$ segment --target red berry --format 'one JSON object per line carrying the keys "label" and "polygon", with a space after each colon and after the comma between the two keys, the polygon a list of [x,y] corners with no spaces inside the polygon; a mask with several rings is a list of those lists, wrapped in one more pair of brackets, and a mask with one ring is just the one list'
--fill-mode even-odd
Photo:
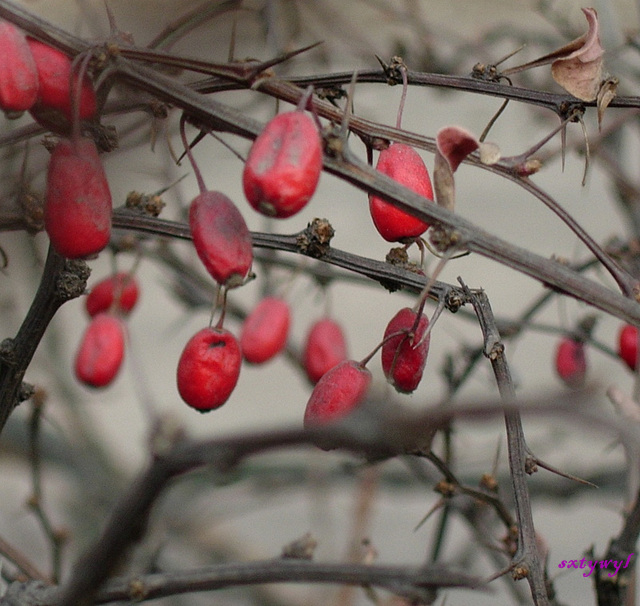
{"label": "red berry", "polygon": [[36,101],[39,90],[38,72],[35,61],[24,34],[14,25],[5,21],[0,21],[0,108],[5,111],[12,112],[20,112],[30,109]]}
{"label": "red berry", "polygon": [[618,355],[627,365],[630,369],[635,371],[637,366],[638,351],[637,347],[638,343],[638,330],[636,326],[627,324],[621,328],[619,335]]}
{"label": "red berry", "polygon": [[[409,308],[403,308],[394,316],[388,324],[384,334],[385,341],[381,350],[382,368],[387,379],[400,393],[411,393],[416,389],[421,380],[426,363],[429,348],[430,334],[423,338],[429,324],[427,317],[422,313],[414,333],[410,333],[416,322],[417,314]],[[398,332],[403,333],[394,337],[390,336]]]}
{"label": "red berry", "polygon": [[351,360],[345,360],[323,375],[314,388],[306,406],[304,417],[304,428],[311,426],[329,423],[344,417],[354,410],[365,398],[372,379],[370,371],[359,362]]}
{"label": "red berry", "polygon": [[577,388],[583,385],[585,379],[587,367],[584,342],[568,337],[564,337],[558,344],[556,352],[555,363],[556,371],[559,377],[570,387]]}
{"label": "red berry", "polygon": [[[32,113],[37,120],[46,127],[58,132],[67,132],[72,119],[71,74],[72,61],[69,57],[57,49],[35,39],[26,38],[37,67],[40,85],[37,103],[32,109]],[[94,116],[97,110],[97,97],[91,81],[86,75],[82,81],[79,97],[79,116],[81,120],[88,119]]]}
{"label": "red berry", "polygon": [[80,345],[75,361],[75,375],[82,383],[94,387],[102,387],[111,383],[119,371],[124,357],[125,335],[125,329],[121,320],[115,316],[106,313],[102,313],[97,315],[92,319],[83,336]]}
{"label": "red berry", "polygon": [[253,208],[264,215],[282,218],[290,217],[301,210],[308,202],[315,191],[322,168],[322,142],[313,119],[300,110],[280,114],[273,118],[254,142],[249,153],[243,172],[243,187],[247,199]]}
{"label": "red berry", "polygon": [[341,362],[347,359],[347,349],[346,340],[341,325],[329,318],[323,318],[314,323],[307,335],[303,351],[303,366],[310,381],[315,384],[329,370]]}
{"label": "red berry", "polygon": [[[104,279],[94,285],[86,299],[86,307],[88,314],[92,317],[101,312],[110,310],[113,305],[118,313],[128,314],[133,308],[137,302],[139,295],[139,290],[137,282],[134,276],[130,274],[122,272]],[[114,300],[117,296],[117,302],[114,306]]]}
{"label": "red berry", "polygon": [[105,173],[95,145],[90,139],[69,140],[61,138],[50,156],[47,177],[47,186],[44,207],[44,225],[52,244],[60,254],[69,258],[80,258],[94,255],[103,249],[109,242],[111,226],[111,196]]}
{"label": "red berry", "polygon": [[222,406],[229,398],[238,381],[242,358],[241,349],[235,337],[226,329],[207,327],[196,333],[187,343],[180,358],[177,369],[177,386],[182,399],[190,406],[202,412],[206,412]]}
{"label": "red berry", "polygon": [[246,319],[243,325],[240,338],[240,343],[244,359],[251,363],[258,364],[266,362],[278,354],[286,346],[290,323],[290,310],[286,301],[276,297],[266,297],[259,302]]}
{"label": "red berry", "polygon": [[[433,200],[433,191],[428,171],[421,157],[414,149],[407,145],[399,143],[393,143],[386,149],[380,152],[376,169],[401,184],[429,200]],[[369,200],[370,211],[375,227],[385,240],[394,242],[417,238],[428,229],[429,224],[401,210],[384,200],[371,194]]]}
{"label": "red berry", "polygon": [[240,212],[231,200],[221,192],[205,191],[193,200],[190,207],[189,222],[194,245],[199,256],[211,276],[220,284],[229,288],[241,285],[248,273],[253,261],[252,238],[247,226]]}

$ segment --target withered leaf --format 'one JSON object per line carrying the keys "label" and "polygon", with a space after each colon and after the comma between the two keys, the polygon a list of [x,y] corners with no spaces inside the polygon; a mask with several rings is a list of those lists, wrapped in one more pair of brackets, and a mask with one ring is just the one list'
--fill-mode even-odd
{"label": "withered leaf", "polygon": [[496,145],[489,143],[480,143],[476,137],[463,128],[456,126],[448,126],[441,129],[436,136],[436,150],[434,168],[434,186],[437,204],[450,210],[454,210],[455,202],[455,187],[453,174],[464,159],[471,153],[479,149],[481,154],[481,160],[488,164],[495,163],[499,158],[499,150]]}

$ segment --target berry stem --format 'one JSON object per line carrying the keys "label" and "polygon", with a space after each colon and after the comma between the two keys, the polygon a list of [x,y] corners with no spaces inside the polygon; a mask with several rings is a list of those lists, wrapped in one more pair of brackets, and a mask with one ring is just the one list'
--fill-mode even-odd
{"label": "berry stem", "polygon": [[408,87],[407,69],[404,65],[399,68],[402,76],[403,87],[397,115],[396,126],[397,129],[401,129],[401,124],[406,98]]}
{"label": "berry stem", "polygon": [[[76,56],[72,63],[70,73],[70,96],[71,106],[72,128],[72,141],[78,141],[81,135],[80,120],[80,113],[81,97],[83,90],[83,83],[92,55],[90,51],[85,52],[87,53]],[[75,75],[75,67],[78,67],[77,78]]]}
{"label": "berry stem", "polygon": [[205,193],[207,189],[200,171],[191,152],[191,148],[187,140],[185,131],[186,115],[183,113],[180,120],[180,136],[188,158],[193,168],[197,181],[200,193]]}

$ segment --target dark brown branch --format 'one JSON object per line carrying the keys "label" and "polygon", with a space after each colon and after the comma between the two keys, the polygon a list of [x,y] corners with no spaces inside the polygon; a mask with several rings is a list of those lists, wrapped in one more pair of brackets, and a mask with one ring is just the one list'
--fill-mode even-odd
{"label": "dark brown branch", "polygon": [[0,343],[0,433],[9,415],[18,404],[32,395],[29,387],[22,384],[24,375],[41,340],[51,320],[59,308],[67,301],[84,294],[90,271],[85,261],[73,261],[64,259],[50,247],[48,253],[40,284],[30,308],[15,338],[5,340]]}
{"label": "dark brown branch", "polygon": [[537,606],[548,606],[549,600],[547,593],[543,562],[538,546],[534,526],[526,474],[528,454],[520,414],[515,406],[516,402],[515,390],[502,343],[487,296],[483,291],[473,291],[471,299],[484,335],[485,355],[490,361],[492,366],[502,401],[508,408],[505,412],[505,416],[509,461],[518,526],[518,544],[517,551],[513,558],[514,570],[518,578],[527,577],[534,602]]}

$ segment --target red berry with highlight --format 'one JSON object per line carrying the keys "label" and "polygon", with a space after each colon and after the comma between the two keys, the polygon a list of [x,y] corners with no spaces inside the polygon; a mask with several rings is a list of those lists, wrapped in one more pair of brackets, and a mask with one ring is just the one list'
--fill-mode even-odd
{"label": "red berry with highlight", "polygon": [[220,192],[204,191],[193,200],[190,207],[189,220],[193,242],[199,257],[212,277],[220,284],[229,288],[242,285],[251,267],[253,261],[252,238],[244,219],[238,209],[230,199]]}
{"label": "red berry with highlight", "polygon": [[351,360],[345,360],[323,375],[314,388],[306,406],[304,417],[304,426],[306,427],[330,423],[346,416],[364,401],[372,379],[370,371],[359,362]]}
{"label": "red berry with highlight", "polygon": [[248,201],[254,209],[265,215],[280,218],[290,217],[300,211],[308,202],[315,191],[322,168],[322,142],[315,123],[311,117],[300,110],[280,114],[273,118],[254,142],[249,153],[243,172],[243,188]]}
{"label": "red berry with highlight", "polygon": [[555,367],[558,375],[566,385],[573,388],[577,388],[582,386],[586,377],[587,365],[584,342],[568,337],[561,339],[557,346],[555,360]]}
{"label": "red berry with highlight", "polygon": [[[411,393],[416,389],[422,378],[428,355],[430,339],[430,335],[424,336],[429,324],[427,317],[422,313],[417,326],[414,330],[418,314],[409,308],[403,308],[394,316],[388,324],[384,334],[385,341],[381,352],[382,366],[385,376],[398,392],[405,393]],[[399,333],[395,336],[390,336]]]}
{"label": "red berry with highlight", "polygon": [[618,355],[627,365],[630,369],[635,371],[637,367],[638,351],[638,330],[636,326],[627,324],[620,329],[618,347]]}
{"label": "red berry with highlight", "polygon": [[187,343],[178,362],[177,373],[177,386],[181,397],[189,406],[203,413],[220,407],[228,400],[238,381],[242,358],[241,349],[235,337],[225,329],[207,327],[194,335]]}
{"label": "red berry with highlight", "polygon": [[0,21],[0,108],[6,112],[20,112],[30,109],[36,102],[39,90],[39,83],[37,66],[24,34],[14,24],[4,21]]}
{"label": "red berry with highlight", "polygon": [[[428,171],[421,157],[414,149],[407,145],[399,143],[393,143],[386,149],[380,152],[376,169],[399,183],[431,201],[433,200],[433,191]],[[381,198],[370,194],[369,199],[370,211],[375,227],[384,239],[390,242],[395,242],[414,239],[422,235],[428,229],[429,224],[399,209]]]}
{"label": "red berry with highlight", "polygon": [[137,302],[139,295],[139,289],[137,281],[133,275],[122,272],[106,278],[94,285],[86,299],[86,309],[88,313],[92,317],[101,312],[110,310],[113,307],[115,311],[124,314],[128,314],[133,309]]}
{"label": "red berry with highlight", "polygon": [[347,359],[347,346],[345,336],[341,326],[331,318],[322,318],[314,323],[307,334],[303,351],[303,366],[310,381],[315,384],[329,370],[341,362]]}
{"label": "red berry with highlight", "polygon": [[92,319],[83,336],[75,360],[75,372],[77,379],[88,386],[97,387],[102,387],[111,383],[115,378],[121,366],[124,357],[125,337],[125,326],[119,318],[110,314],[102,313],[97,315]]}
{"label": "red berry with highlight", "polygon": [[264,363],[274,357],[286,346],[290,323],[290,311],[289,306],[285,300],[277,297],[264,297],[247,317],[243,324],[240,339],[240,343],[244,359],[248,362],[256,364]]}
{"label": "red berry with highlight", "polygon": [[[65,132],[69,130],[69,126],[73,119],[72,110],[71,70],[73,62],[67,55],[57,49],[35,39],[26,38],[37,67],[40,86],[37,103],[32,109],[33,116],[46,127],[58,132]],[[97,97],[91,80],[86,76],[82,80],[79,96],[79,118],[83,120],[92,118],[97,112]]]}
{"label": "red berry with highlight", "polygon": [[110,241],[112,203],[108,182],[94,142],[88,139],[69,140],[61,138],[50,156],[47,175],[47,185],[44,206],[44,225],[53,246],[60,254],[69,258],[84,258],[100,252]]}

